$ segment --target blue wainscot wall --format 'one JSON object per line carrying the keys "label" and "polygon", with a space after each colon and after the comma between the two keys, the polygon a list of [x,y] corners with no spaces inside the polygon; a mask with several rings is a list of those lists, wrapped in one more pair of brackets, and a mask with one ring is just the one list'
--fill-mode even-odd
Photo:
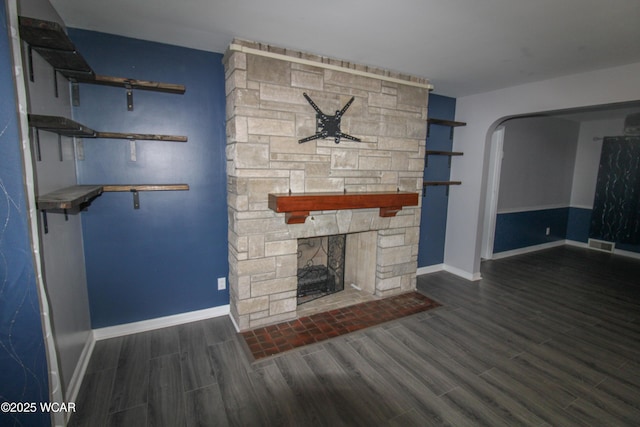
{"label": "blue wainscot wall", "polygon": [[[444,252],[448,199],[445,186],[433,186],[426,189],[426,195],[422,199],[422,205],[418,262],[418,267],[425,267],[444,263]],[[450,120],[455,120],[456,99],[440,95],[430,94],[429,99],[429,117]],[[428,156],[424,177],[424,181],[448,181],[450,176],[449,160],[448,156]],[[426,142],[427,150],[433,150],[452,151],[452,141],[450,137],[450,128],[445,126],[432,125]],[[455,192],[455,186],[450,190]]]}
{"label": "blue wainscot wall", "polygon": [[[565,208],[547,209],[509,213],[502,213],[497,215],[494,245],[494,253],[510,251],[562,240],[567,240],[586,244],[588,240],[592,209],[569,207]],[[616,243],[616,249],[631,252],[640,253],[640,245],[633,245]],[[550,227],[550,234],[546,235],[546,227]]]}
{"label": "blue wainscot wall", "polygon": [[[560,208],[497,214],[494,246],[494,253],[496,253],[528,247],[552,242],[565,239],[567,235],[567,229],[569,213],[569,207],[565,208]],[[546,235],[546,228],[550,228],[550,234]]]}
{"label": "blue wainscot wall", "polygon": [[[40,308],[27,219],[20,136],[18,124],[12,61],[10,54],[5,0],[0,0],[0,120],[2,127],[0,134],[0,185],[2,192],[0,199],[0,283],[0,402],[47,402],[49,398],[47,364],[41,322]],[[17,411],[11,412],[0,411],[0,425],[49,426],[50,422],[49,414],[38,409],[35,413]]]}
{"label": "blue wainscot wall", "polygon": [[136,141],[136,161],[131,159],[129,142],[124,140],[84,139],[84,160],[77,161],[79,182],[83,184],[120,184],[187,183],[190,191],[140,192],[140,209],[134,209],[131,193],[105,193],[93,201],[83,216],[83,232],[92,327],[100,328],[226,305],[229,301],[228,289],[217,290],[217,278],[228,276],[227,238],[225,102],[223,55],[82,30],[70,29],[69,35],[97,74],[186,85],[186,94],[180,95],[134,90],[134,111],[127,111],[125,89],[85,84],[80,86],[80,105],[74,108],[74,119],[97,131],[129,132],[188,136],[188,143],[147,141]]}

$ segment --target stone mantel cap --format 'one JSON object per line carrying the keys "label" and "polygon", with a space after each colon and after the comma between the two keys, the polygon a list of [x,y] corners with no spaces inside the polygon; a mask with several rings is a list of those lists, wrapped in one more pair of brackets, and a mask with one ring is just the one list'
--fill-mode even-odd
{"label": "stone mantel cap", "polygon": [[417,77],[350,62],[284,48],[275,47],[267,44],[238,39],[234,39],[230,45],[225,55],[225,60],[231,52],[240,52],[282,60],[356,75],[378,79],[404,85],[422,88],[431,91],[435,89],[428,79]]}

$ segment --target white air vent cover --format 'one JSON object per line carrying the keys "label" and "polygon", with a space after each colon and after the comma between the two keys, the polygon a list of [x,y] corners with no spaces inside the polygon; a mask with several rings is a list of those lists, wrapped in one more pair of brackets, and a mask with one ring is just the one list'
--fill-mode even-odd
{"label": "white air vent cover", "polygon": [[611,242],[593,239],[588,239],[588,247],[592,249],[598,250],[606,252],[613,253],[615,247],[615,243]]}

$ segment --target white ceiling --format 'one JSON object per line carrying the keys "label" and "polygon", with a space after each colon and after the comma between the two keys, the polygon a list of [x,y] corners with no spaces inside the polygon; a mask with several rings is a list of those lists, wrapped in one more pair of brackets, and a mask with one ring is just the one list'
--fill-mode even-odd
{"label": "white ceiling", "polygon": [[430,79],[437,93],[457,97],[559,76],[631,63],[640,62],[640,0],[398,0],[392,1],[346,0],[50,0],[68,27],[81,28],[216,52],[224,52],[233,38],[241,38],[380,67]]}

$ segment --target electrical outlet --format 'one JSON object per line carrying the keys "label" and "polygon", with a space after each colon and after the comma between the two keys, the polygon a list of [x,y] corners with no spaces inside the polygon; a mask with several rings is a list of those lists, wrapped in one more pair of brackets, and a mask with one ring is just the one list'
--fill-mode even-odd
{"label": "electrical outlet", "polygon": [[217,279],[218,286],[218,290],[222,290],[226,289],[226,279],[225,277],[221,277]]}
{"label": "electrical outlet", "polygon": [[546,235],[549,236],[550,234],[550,227],[547,227],[546,230]]}

